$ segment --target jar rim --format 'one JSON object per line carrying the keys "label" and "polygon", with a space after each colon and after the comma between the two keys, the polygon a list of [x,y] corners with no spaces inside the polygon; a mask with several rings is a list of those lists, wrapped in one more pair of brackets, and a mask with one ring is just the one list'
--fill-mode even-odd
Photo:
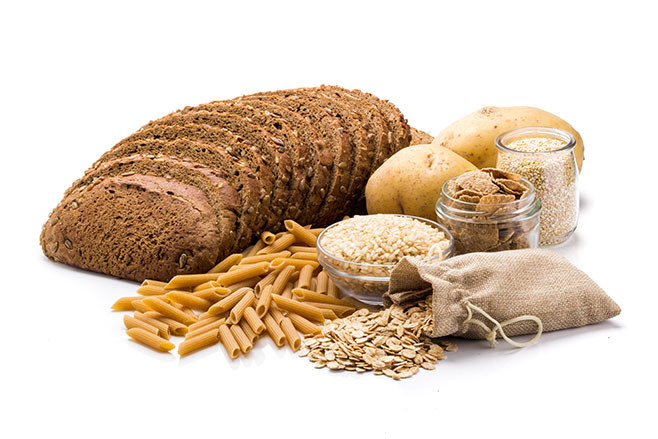
{"label": "jar rim", "polygon": [[[533,155],[542,154],[549,154],[561,152],[569,152],[575,148],[577,141],[574,135],[567,131],[562,129],[538,126],[533,126],[509,130],[497,136],[494,142],[496,148],[504,152]],[[511,137],[524,135],[533,133],[558,138],[566,142],[565,146],[559,149],[544,151],[521,151],[509,148],[503,143]]]}
{"label": "jar rim", "polygon": [[[539,198],[534,198],[531,203],[526,206],[522,210],[497,216],[487,216],[481,219],[474,219],[473,217],[478,215],[478,212],[468,211],[458,211],[449,208],[439,200],[435,207],[435,212],[440,220],[443,215],[453,221],[466,222],[476,224],[498,224],[513,220],[527,220],[540,216],[542,209],[542,205]],[[468,215],[462,216],[458,215],[457,212],[462,212]]]}
{"label": "jar rim", "polygon": [[[532,200],[536,197],[535,188],[533,184],[528,180],[522,177],[521,176],[520,180],[525,186],[529,188],[530,192],[527,196],[521,199],[507,202],[491,204],[482,204],[488,206],[499,206],[503,207],[510,206],[523,200],[529,200],[528,205],[532,204]],[[459,200],[453,197],[449,194],[447,189],[448,183],[461,176],[457,176],[450,179],[443,184],[441,191],[441,196],[437,202],[437,204],[441,202],[441,198],[444,197],[451,201],[457,202],[466,206],[471,206],[475,207],[481,203],[476,203]]]}

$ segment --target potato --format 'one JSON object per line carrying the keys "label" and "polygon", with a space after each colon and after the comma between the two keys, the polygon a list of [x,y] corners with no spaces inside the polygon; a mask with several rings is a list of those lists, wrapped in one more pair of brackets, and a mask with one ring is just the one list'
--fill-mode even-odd
{"label": "potato", "polygon": [[450,149],[468,160],[479,168],[488,167],[495,167],[497,159],[497,149],[494,144],[495,138],[502,133],[517,128],[533,126],[541,126],[562,129],[574,135],[577,141],[574,151],[579,170],[582,169],[584,146],[580,134],[569,124],[557,116],[537,108],[517,106],[519,107],[485,107],[460,119],[453,123],[438,134],[433,141],[432,144]]}
{"label": "potato", "polygon": [[436,202],[440,196],[443,184],[448,180],[469,171],[477,169],[473,164],[448,149],[439,146],[428,144],[419,144],[402,149],[392,156],[371,175],[366,187],[366,201],[368,214],[385,213],[402,213],[436,220],[435,207]]}

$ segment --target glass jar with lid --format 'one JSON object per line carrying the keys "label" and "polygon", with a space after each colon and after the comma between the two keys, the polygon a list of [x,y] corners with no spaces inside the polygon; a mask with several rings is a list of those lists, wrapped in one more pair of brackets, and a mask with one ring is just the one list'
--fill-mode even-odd
{"label": "glass jar with lid", "polygon": [[498,136],[495,141],[498,152],[497,167],[520,175],[533,184],[537,198],[541,199],[542,207],[540,221],[539,244],[543,246],[557,245],[566,241],[576,229],[579,211],[578,178],[578,169],[574,152],[576,140],[572,134],[563,130],[545,127],[527,127],[509,131]]}

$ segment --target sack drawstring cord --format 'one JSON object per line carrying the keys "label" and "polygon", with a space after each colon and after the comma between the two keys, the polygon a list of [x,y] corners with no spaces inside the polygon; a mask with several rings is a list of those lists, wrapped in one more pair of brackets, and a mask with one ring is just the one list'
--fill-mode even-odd
{"label": "sack drawstring cord", "polygon": [[[521,348],[529,346],[537,341],[540,337],[543,331],[543,325],[541,320],[537,316],[529,315],[524,315],[513,318],[500,323],[480,308],[467,301],[465,304],[468,314],[467,318],[464,322],[465,327],[472,323],[478,325],[486,331],[486,338],[489,342],[492,348],[497,344],[496,336],[498,331],[505,341],[514,347]],[[504,332],[503,327],[516,323],[521,321],[532,321],[536,323],[537,327],[537,333],[533,338],[525,342],[517,342],[509,338]],[[494,328],[489,328],[486,324],[479,320],[473,318],[474,311],[479,313],[494,324]]]}

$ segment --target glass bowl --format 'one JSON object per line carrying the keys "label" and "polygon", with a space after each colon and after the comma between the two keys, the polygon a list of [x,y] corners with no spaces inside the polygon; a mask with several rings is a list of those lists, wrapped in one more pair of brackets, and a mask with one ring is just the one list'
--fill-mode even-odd
{"label": "glass bowl", "polygon": [[[371,264],[347,261],[329,254],[322,245],[322,239],[325,233],[342,222],[342,221],[328,227],[319,234],[317,241],[318,261],[327,273],[329,278],[333,281],[343,294],[354,298],[369,305],[382,305],[382,295],[388,290],[390,279],[390,273],[396,264]],[[447,248],[443,252],[428,259],[429,260],[444,260],[453,255],[454,242],[451,233],[443,226],[433,221],[423,218],[408,215],[394,214],[396,216],[413,218],[443,232],[449,243]]]}

